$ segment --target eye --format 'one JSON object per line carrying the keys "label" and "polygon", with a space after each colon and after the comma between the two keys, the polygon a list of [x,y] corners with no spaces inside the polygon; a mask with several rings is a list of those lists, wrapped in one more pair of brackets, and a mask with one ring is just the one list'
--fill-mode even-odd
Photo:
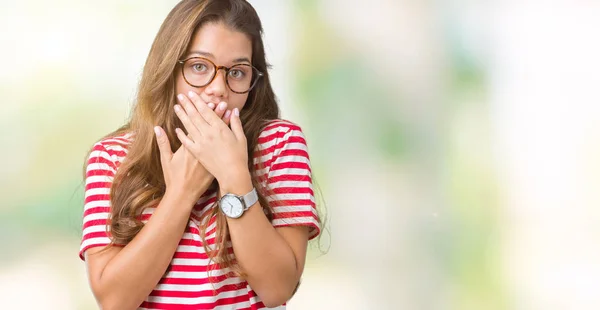
{"label": "eye", "polygon": [[235,69],[230,70],[229,75],[230,76],[235,79],[239,79],[237,80],[244,78],[245,74],[244,70],[238,69],[237,68]]}
{"label": "eye", "polygon": [[201,63],[196,63],[192,65],[192,69],[197,72],[203,72],[207,70],[207,66],[205,64]]}

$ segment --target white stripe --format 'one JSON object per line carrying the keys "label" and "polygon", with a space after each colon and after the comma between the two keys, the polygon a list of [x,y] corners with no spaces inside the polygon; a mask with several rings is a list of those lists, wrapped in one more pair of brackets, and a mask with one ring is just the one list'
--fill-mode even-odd
{"label": "white stripe", "polygon": [[[204,259],[196,258],[173,258],[171,262],[171,265],[175,265],[194,266],[206,266],[212,263],[212,261],[208,258]],[[228,255],[230,259],[231,258],[235,258],[234,254],[233,253]]]}
{"label": "white stripe", "polygon": [[103,175],[94,175],[86,178],[86,184],[92,183],[105,182],[112,182],[112,177],[110,177]]}
{"label": "white stripe", "polygon": [[234,309],[247,308],[251,306],[252,304],[251,302],[247,301],[243,301],[238,303],[227,305],[223,305],[215,307],[213,310],[227,310]]}
{"label": "white stripe", "polygon": [[193,298],[175,297],[151,296],[148,297],[147,301],[151,302],[162,303],[168,303],[186,305],[205,303],[212,303],[220,299],[230,298],[240,296],[247,295],[247,288],[237,290],[233,291],[222,292],[214,296],[209,296]]}
{"label": "white stripe", "polygon": [[275,177],[285,175],[290,175],[311,176],[311,174],[310,170],[306,169],[298,168],[280,168],[282,169],[277,169],[269,171],[269,177]]}
{"label": "white stripe", "polygon": [[[185,245],[179,245],[177,248],[176,252],[189,253],[205,253],[203,244],[199,246]],[[214,249],[215,245],[213,244],[207,244],[208,249]],[[230,248],[231,246],[231,242],[229,241],[227,242],[226,243],[226,248]],[[207,242],[211,240],[212,239],[207,239]]]}
{"label": "white stripe", "polygon": [[278,153],[282,150],[298,149],[303,150],[307,150],[307,147],[305,143],[296,141],[292,142],[289,141],[291,137],[297,138],[301,138],[305,140],[304,136],[300,135],[295,135],[287,133],[282,138],[276,138],[266,142],[264,142],[256,149],[263,151],[270,148],[275,147],[273,151],[272,149],[269,153]]}
{"label": "white stripe", "polygon": [[94,238],[90,238],[83,241],[81,245],[80,250],[81,250],[89,246],[103,246],[108,244],[111,242],[110,238],[104,237],[98,237]]}
{"label": "white stripe", "polygon": [[210,277],[208,276],[214,277],[221,276],[226,274],[230,271],[228,267],[224,269],[216,269],[209,272],[205,271],[198,272],[184,271],[170,271],[165,278],[172,278],[193,279],[202,279]]}
{"label": "white stripe", "polygon": [[[284,305],[279,306],[270,308],[262,308],[260,309],[277,310],[286,310],[286,306]],[[263,301],[259,299],[261,298],[255,297],[251,297],[250,299],[250,303],[253,304]],[[216,307],[215,309],[217,309]],[[227,309],[229,309],[228,307]]]}
{"label": "white stripe", "polygon": [[292,130],[291,128],[287,127],[279,126],[286,123],[282,122],[276,122],[271,124],[270,124],[266,127],[271,127],[273,128],[266,130],[264,130],[260,133],[259,137],[263,138],[269,136],[270,136],[278,132],[287,132]]}
{"label": "white stripe", "polygon": [[310,223],[314,224],[318,226],[317,222],[314,218],[310,217],[295,217],[291,218],[279,219],[275,219],[271,222],[273,226],[277,226],[293,224],[310,224]]}
{"label": "white stripe", "polygon": [[89,221],[98,220],[104,220],[108,218],[110,214],[111,213],[105,212],[96,212],[98,213],[94,213],[86,215],[83,219],[83,221],[84,223]]}
{"label": "white stripe", "polygon": [[182,239],[197,240],[201,240],[199,235],[194,233],[189,233],[185,232],[182,238]]}
{"label": "white stripe", "polygon": [[91,152],[88,158],[88,160],[91,159],[97,159],[95,158],[101,157],[111,162],[113,162],[113,160],[109,154],[105,151],[95,150]]}
{"label": "white stripe", "polygon": [[94,226],[85,227],[87,228],[83,229],[83,234],[84,236],[91,233],[104,232],[108,231],[107,230],[107,225],[92,225]]}
{"label": "white stripe", "polygon": [[[155,287],[155,290],[160,291],[169,291],[192,292],[211,291],[214,289],[218,289],[226,285],[243,283],[244,281],[237,277],[231,277],[219,282],[211,283],[210,282],[202,284],[160,284]],[[207,274],[204,278],[208,278]]]}
{"label": "white stripe", "polygon": [[254,175],[255,176],[261,176],[267,173],[269,167],[265,167],[261,169],[256,169]]}
{"label": "white stripe", "polygon": [[96,207],[110,207],[110,201],[108,200],[93,200],[95,201],[91,201],[85,204],[85,210]]}
{"label": "white stripe", "polygon": [[281,156],[276,158],[274,162],[271,163],[271,167],[273,164],[282,163],[288,163],[292,162],[305,163],[310,165],[310,162],[308,158],[304,156],[294,155],[284,155],[286,156]]}
{"label": "white stripe", "polygon": [[270,183],[269,185],[271,188],[288,187],[299,187],[312,188],[312,183],[308,181],[277,181],[279,182]]}
{"label": "white stripe", "polygon": [[285,143],[282,148],[278,149],[279,150],[300,150],[307,151],[308,148],[307,148],[306,144],[299,142],[289,142],[289,141]]}
{"label": "white stripe", "polygon": [[264,154],[260,156],[257,156],[253,157],[253,162],[255,165],[259,163],[261,163],[264,165],[265,162],[269,160],[273,157],[273,153],[271,152]]}
{"label": "white stripe", "polygon": [[315,209],[313,207],[309,205],[310,206],[276,206],[272,209],[274,213],[293,212],[311,212]]}
{"label": "white stripe", "polygon": [[100,188],[95,188],[89,189],[85,191],[85,198],[88,198],[89,196],[96,195],[106,195],[110,193],[110,188],[107,188],[104,187]]}
{"label": "white stripe", "polygon": [[152,215],[154,212],[156,208],[154,207],[151,207],[144,209],[145,210],[141,213],[144,215]]}
{"label": "white stripe", "polygon": [[[183,245],[179,245],[176,250],[177,252],[186,253],[205,253],[204,248],[203,246],[199,246]],[[214,246],[208,246],[209,250],[210,249]]]}
{"label": "white stripe", "polygon": [[[200,218],[202,218],[206,213],[212,210],[217,206],[217,203],[215,202],[213,203],[211,203],[203,207],[204,208],[200,211],[199,211],[195,209],[194,212],[195,212],[197,217]],[[203,221],[203,225],[208,219],[208,218],[204,218]],[[214,195],[213,196],[214,198]]]}
{"label": "white stripe", "polygon": [[315,201],[313,195],[312,195],[308,193],[276,193],[278,194],[273,194],[266,197],[268,201],[277,200],[304,200],[309,199],[314,202]]}
{"label": "white stripe", "polygon": [[87,165],[86,169],[86,173],[89,173],[90,171],[99,170],[105,172],[110,172],[115,173],[115,170],[107,164],[105,163],[91,163]]}
{"label": "white stripe", "polygon": [[[128,149],[122,145],[124,144],[129,147],[130,143],[125,143],[122,141],[114,139],[108,139],[103,141],[105,149],[108,150],[116,152],[123,152],[127,153]],[[119,158],[123,158],[123,156],[116,156]]]}

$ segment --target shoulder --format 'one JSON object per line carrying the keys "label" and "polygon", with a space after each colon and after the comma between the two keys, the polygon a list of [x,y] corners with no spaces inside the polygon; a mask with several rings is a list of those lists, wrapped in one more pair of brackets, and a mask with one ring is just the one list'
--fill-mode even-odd
{"label": "shoulder", "polygon": [[276,120],[269,121],[263,128],[259,136],[258,145],[268,144],[279,143],[277,142],[287,141],[291,139],[296,140],[300,138],[305,143],[304,133],[299,125],[288,120],[280,119],[274,119]]}
{"label": "shoulder", "polygon": [[270,121],[264,126],[264,127],[261,133],[261,135],[265,134],[267,132],[271,133],[275,131],[276,132],[287,132],[291,131],[296,130],[301,132],[302,130],[300,126],[299,125],[288,120],[282,119],[275,119]]}
{"label": "shoulder", "polygon": [[133,134],[129,133],[122,134],[106,137],[95,143],[92,148],[90,154],[90,159],[95,158],[101,157],[109,161],[118,165],[124,158],[126,156],[129,145],[133,142]]}
{"label": "shoulder", "polygon": [[299,125],[290,121],[281,119],[277,119],[269,122],[264,126],[259,136],[255,155],[270,163],[270,160],[275,160],[278,158],[285,157],[289,155],[300,156],[304,157],[308,160],[308,149],[306,140],[303,131]]}

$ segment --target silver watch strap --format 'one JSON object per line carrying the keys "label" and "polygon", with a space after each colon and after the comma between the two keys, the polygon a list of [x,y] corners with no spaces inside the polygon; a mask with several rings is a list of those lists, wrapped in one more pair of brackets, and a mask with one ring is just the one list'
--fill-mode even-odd
{"label": "silver watch strap", "polygon": [[250,192],[243,196],[242,197],[243,200],[245,205],[245,210],[249,208],[257,202],[258,202],[258,197],[257,193],[256,188],[253,188]]}

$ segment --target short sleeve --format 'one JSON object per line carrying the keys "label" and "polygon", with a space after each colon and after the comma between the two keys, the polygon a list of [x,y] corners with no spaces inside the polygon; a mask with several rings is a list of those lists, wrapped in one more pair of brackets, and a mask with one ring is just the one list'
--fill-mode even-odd
{"label": "short sleeve", "polygon": [[307,145],[304,134],[299,127],[294,125],[279,128],[271,136],[275,136],[269,148],[272,155],[267,171],[267,187],[270,193],[267,198],[273,210],[272,226],[277,227],[293,226],[300,225],[309,227],[309,240],[319,235],[321,229],[315,202],[312,179],[312,175]]}
{"label": "short sleeve", "polygon": [[84,200],[84,206],[82,234],[79,256],[83,261],[85,251],[89,248],[108,245],[111,241],[107,231],[107,225],[110,212],[110,188],[116,172],[116,166],[103,144],[97,143],[93,148],[87,160],[86,170]]}

